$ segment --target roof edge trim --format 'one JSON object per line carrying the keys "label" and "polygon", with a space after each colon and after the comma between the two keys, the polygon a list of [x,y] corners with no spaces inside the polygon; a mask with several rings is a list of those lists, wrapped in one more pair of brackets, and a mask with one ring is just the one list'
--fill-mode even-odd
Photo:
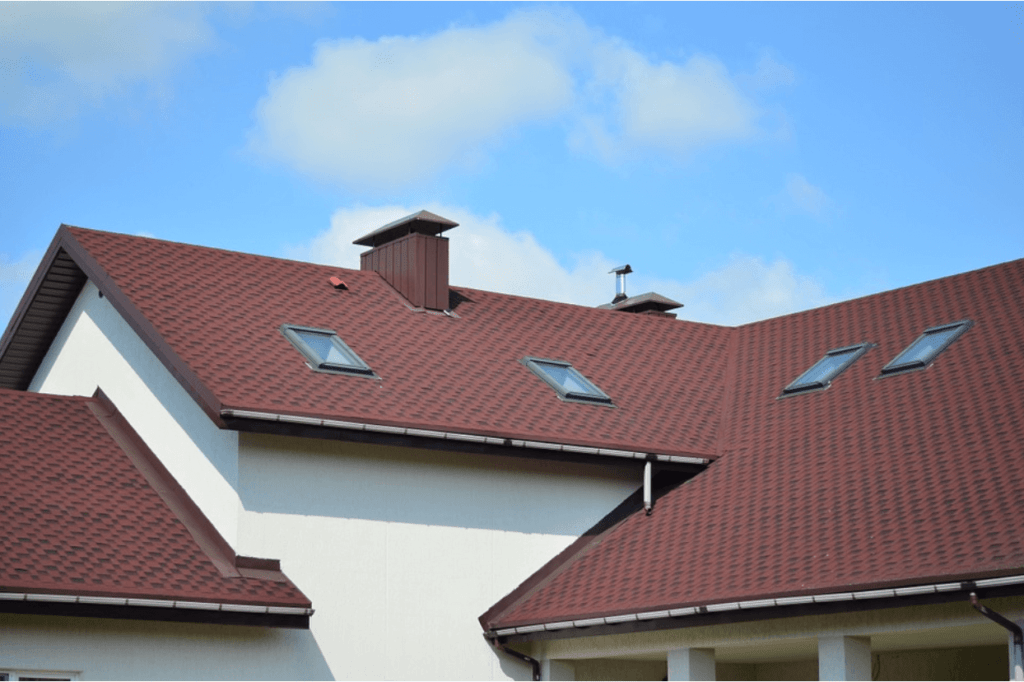
{"label": "roof edge trim", "polygon": [[344,421],[238,409],[223,409],[220,413],[221,417],[277,422],[388,434],[478,443],[483,444],[553,451],[613,458],[647,461],[653,458],[655,462],[705,466],[711,463],[712,459],[705,457],[682,456],[584,446],[551,442],[503,438],[464,433],[427,430],[410,427],[403,427]]}
{"label": "roof edge trim", "polygon": [[9,602],[13,601],[76,604],[99,606],[139,607],[241,613],[280,615],[291,615],[310,616],[315,612],[312,607],[293,607],[247,604],[237,604],[222,602],[203,602],[180,600],[168,600],[122,597],[111,597],[41,593],[24,593],[0,592],[0,602]]}
{"label": "roof edge trim", "polygon": [[[112,306],[183,388],[219,428],[224,426],[219,417],[221,403],[214,393],[206,386],[185,362],[171,347],[149,320],[120,288],[100,264],[77,239],[71,231],[72,227],[62,223],[55,239],[76,264],[110,302]],[[74,228],[82,230],[87,228]]]}
{"label": "roof edge trim", "polygon": [[563,630],[577,630],[602,625],[617,625],[634,622],[675,619],[712,613],[745,611],[779,607],[803,606],[818,604],[834,604],[838,602],[862,602],[879,599],[886,599],[932,595],[961,591],[968,588],[994,588],[1024,585],[1024,574],[968,581],[954,581],[916,585],[902,587],[844,592],[835,592],[731,602],[719,602],[673,609],[650,611],[574,620],[562,620],[486,630],[485,637],[505,637]]}

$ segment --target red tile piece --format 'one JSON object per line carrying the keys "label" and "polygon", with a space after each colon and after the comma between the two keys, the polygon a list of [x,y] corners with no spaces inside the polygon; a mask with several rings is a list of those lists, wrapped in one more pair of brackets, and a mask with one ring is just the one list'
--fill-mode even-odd
{"label": "red tile piece", "polygon": [[183,523],[164,502],[94,414],[95,399],[45,395],[0,389],[0,478],[5,484],[0,504],[0,592],[62,594],[309,608],[311,603],[290,581],[223,575]]}

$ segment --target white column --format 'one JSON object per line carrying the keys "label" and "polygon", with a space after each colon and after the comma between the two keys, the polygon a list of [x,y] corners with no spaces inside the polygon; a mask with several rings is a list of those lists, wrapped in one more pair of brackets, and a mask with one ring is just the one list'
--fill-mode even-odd
{"label": "white column", "polygon": [[574,668],[571,663],[564,661],[548,659],[541,660],[541,680],[548,680],[566,681],[571,682],[575,680],[575,673]]}
{"label": "white column", "polygon": [[714,681],[716,677],[714,649],[690,648],[685,648],[669,651],[667,655],[668,671],[668,680],[695,680]]}
{"label": "white column", "polygon": [[[1021,649],[1015,646],[1012,633],[1008,633],[1009,663],[1009,680],[1024,680],[1024,660],[1022,660]],[[1024,627],[1024,620],[1014,620],[1018,626]]]}
{"label": "white column", "polygon": [[871,657],[870,638],[864,637],[829,636],[830,637],[818,637],[819,680],[871,680]]}

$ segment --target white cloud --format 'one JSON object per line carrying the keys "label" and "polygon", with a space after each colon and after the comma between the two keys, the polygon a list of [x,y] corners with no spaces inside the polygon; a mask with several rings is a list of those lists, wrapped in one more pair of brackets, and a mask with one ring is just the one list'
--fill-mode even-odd
{"label": "white cloud", "polygon": [[786,181],[785,194],[791,206],[814,217],[821,218],[829,207],[831,202],[828,196],[818,187],[808,182],[805,177],[799,174],[789,174]]}
{"label": "white cloud", "polygon": [[766,90],[782,86],[791,86],[797,81],[793,70],[777,61],[771,54],[766,52],[760,57],[753,75],[749,77],[752,84],[757,90]]}
{"label": "white cloud", "polygon": [[0,5],[0,123],[38,125],[68,118],[74,114],[81,101],[95,101],[131,83],[160,79],[172,66],[213,44],[213,31],[205,21],[203,7],[193,3],[11,2]]}
{"label": "white cloud", "polygon": [[318,43],[311,64],[274,76],[256,109],[257,124],[250,136],[250,148],[315,177],[345,185],[387,187],[426,179],[451,164],[473,160],[501,141],[503,135],[530,123],[560,121],[569,131],[568,144],[575,150],[614,162],[643,150],[656,150],[673,155],[684,154],[704,145],[747,137],[756,129],[757,109],[738,89],[723,64],[712,57],[697,55],[681,62],[653,62],[618,39],[605,36],[568,11],[536,10],[516,13],[486,26],[452,28],[424,37],[385,37],[375,41],[347,39]]}
{"label": "white cloud", "polygon": [[[614,294],[615,278],[607,273],[617,264],[598,252],[576,253],[571,269],[565,267],[528,232],[508,232],[498,215],[480,216],[462,208],[436,205],[421,207],[460,223],[459,227],[445,234],[450,238],[450,281],[455,285],[590,306],[609,302]],[[797,274],[789,261],[779,259],[769,264],[757,257],[736,255],[723,268],[704,274],[692,282],[644,277],[641,271],[628,277],[628,294],[633,295],[653,290],[686,304],[679,317],[697,321],[736,325],[834,302],[813,278]],[[342,208],[333,214],[330,228],[306,244],[290,248],[288,257],[357,269],[363,247],[352,245],[352,241],[389,222],[419,210],[404,206]]]}
{"label": "white cloud", "polygon": [[777,259],[768,264],[760,257],[736,254],[732,256],[726,265],[717,270],[705,273],[690,283],[681,283],[670,280],[652,280],[637,282],[685,304],[684,308],[677,312],[683,319],[727,325],[737,325],[773,317],[832,303],[837,299],[826,294],[821,284],[813,278],[796,272],[792,263],[784,259]]}
{"label": "white cloud", "polygon": [[31,251],[24,253],[18,260],[13,260],[6,254],[0,253],[0,334],[2,334],[16,307],[27,287],[41,260],[43,254],[39,251]]}

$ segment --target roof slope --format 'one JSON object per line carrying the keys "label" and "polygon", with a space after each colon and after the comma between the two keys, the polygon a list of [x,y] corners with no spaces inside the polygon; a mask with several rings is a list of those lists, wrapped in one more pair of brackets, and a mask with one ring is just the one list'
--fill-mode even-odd
{"label": "roof slope", "polygon": [[[547,580],[525,586],[482,617],[485,627],[498,628],[783,596],[822,593],[1022,573],[1024,558],[1024,432],[1024,261],[1011,263],[737,328],[734,386],[719,459],[705,471],[659,500],[651,517],[637,512],[574,554],[544,568]],[[976,325],[923,370],[879,378],[881,368],[929,327],[971,318]],[[831,349],[864,341],[878,344],[824,390],[778,399],[782,389]]]}
{"label": "roof slope", "polygon": [[[729,328],[621,313],[460,288],[454,317],[415,311],[377,274],[75,228],[61,228],[72,246],[80,247],[101,271],[90,275],[115,303],[120,291],[158,338],[157,353],[179,357],[184,385],[200,384],[199,398],[208,395],[208,412],[238,409],[485,435],[673,454],[714,454],[718,437]],[[285,323],[334,330],[380,376],[380,380],[313,372],[278,329]],[[615,408],[565,402],[519,361],[526,356],[566,360],[614,399]],[[349,290],[336,291],[327,278],[340,275]]]}
{"label": "roof slope", "polygon": [[[276,562],[237,557],[202,517],[152,453],[129,452],[140,440],[105,399],[45,395],[0,389],[0,474],[5,490],[0,502],[0,593],[52,594],[169,600],[309,609],[310,601],[275,567]],[[164,498],[177,508],[177,515]],[[139,467],[148,468],[148,477]]]}

